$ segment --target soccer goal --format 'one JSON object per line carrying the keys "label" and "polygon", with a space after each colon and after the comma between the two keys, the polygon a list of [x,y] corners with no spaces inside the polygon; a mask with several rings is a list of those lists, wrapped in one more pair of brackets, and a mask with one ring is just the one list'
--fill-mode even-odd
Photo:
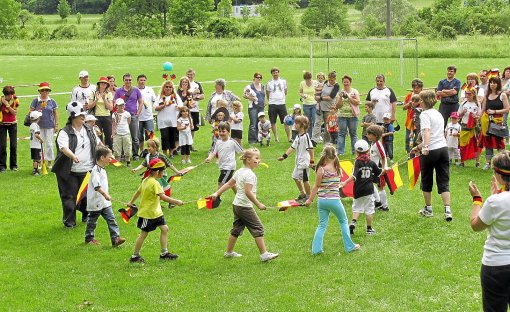
{"label": "soccer goal", "polygon": [[416,39],[412,38],[390,38],[386,39],[314,39],[310,40],[310,69],[315,78],[317,72],[323,72],[326,74],[334,70],[339,76],[346,74],[352,77],[356,85],[373,85],[376,74],[384,74],[388,85],[398,85],[402,87],[408,86],[414,78],[419,77],[418,64],[418,43]]}

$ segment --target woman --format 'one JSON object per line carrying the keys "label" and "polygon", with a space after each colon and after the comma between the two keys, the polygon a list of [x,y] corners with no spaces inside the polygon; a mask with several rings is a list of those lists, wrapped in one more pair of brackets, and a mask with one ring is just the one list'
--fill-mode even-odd
{"label": "woman", "polygon": [[178,141],[177,118],[180,109],[183,105],[181,99],[177,94],[172,81],[166,80],[163,84],[161,88],[160,94],[154,105],[154,109],[157,113],[157,124],[161,134],[161,144],[163,153],[168,157],[172,157],[174,151],[178,146]]}
{"label": "woman", "polygon": [[264,111],[265,103],[265,86],[261,83],[262,79],[262,74],[256,72],[253,76],[253,81],[248,85],[244,89],[243,93],[243,97],[248,100],[249,105],[248,107],[250,123],[249,126],[248,140],[249,144],[253,144],[257,143],[258,139],[258,113]]}
{"label": "woman", "polygon": [[[303,75],[303,80],[300,84],[300,89],[299,91],[302,103],[303,103],[303,112],[305,116],[309,119],[309,124],[314,125],[317,112],[317,102],[315,99],[315,93],[316,93],[315,89],[317,86],[317,81],[312,80],[312,76],[311,72],[306,71]],[[313,126],[308,128],[308,133],[311,138],[312,135],[312,130]]]}
{"label": "woman", "polygon": [[481,120],[481,147],[485,148],[486,163],[482,169],[487,170],[491,168],[491,160],[494,154],[494,149],[501,151],[505,149],[504,135],[498,136],[489,133],[490,122],[499,125],[503,125],[503,115],[509,111],[510,107],[507,95],[500,91],[502,91],[501,81],[499,77],[491,77],[489,80],[489,88],[487,93],[483,100],[481,109],[482,113]]}
{"label": "woman", "polygon": [[229,114],[233,112],[232,106],[232,102],[237,100],[238,101],[241,99],[231,91],[225,89],[226,85],[226,81],[221,78],[215,80],[215,92],[212,93],[208,103],[205,119],[211,123],[212,121],[211,116],[215,113],[217,100],[222,99],[227,101],[227,109],[229,112]]}
{"label": "woman", "polygon": [[114,76],[113,75],[109,75],[108,77],[107,75],[108,83],[109,83],[108,87],[108,91],[112,93],[113,94],[115,94],[117,87],[115,83],[116,80]]}
{"label": "woman", "polygon": [[196,105],[194,100],[193,99],[193,94],[190,90],[190,83],[189,78],[185,76],[181,78],[179,82],[179,86],[177,90],[177,94],[180,98],[184,106],[186,106],[190,109],[195,107]]}
{"label": "woman", "polygon": [[74,228],[76,225],[76,209],[82,213],[82,222],[85,222],[87,218],[87,202],[86,197],[82,198],[77,205],[77,197],[78,191],[86,175],[94,167],[96,148],[100,141],[95,134],[92,128],[85,124],[85,117],[87,114],[83,107],[78,102],[71,102],[66,106],[66,110],[69,116],[66,126],[58,133],[57,140],[59,148],[58,152],[52,172],[56,174],[59,192],[62,204],[63,212],[63,223],[66,228]]}
{"label": "woman", "polygon": [[[480,275],[483,307],[484,311],[507,311],[510,304],[510,184],[510,151],[504,151],[495,156],[492,161],[494,169],[494,174],[491,185],[491,194],[484,203],[481,194],[476,185],[472,182],[469,183],[469,189],[473,199],[471,218],[471,228],[475,231],[482,231],[488,228],[488,234],[485,242]],[[503,191],[500,191],[500,186],[503,186]]]}
{"label": "woman", "polygon": [[7,134],[9,138],[10,158],[10,168],[13,172],[18,170],[17,163],[17,123],[16,116],[19,105],[19,101],[15,94],[14,86],[5,86],[2,91],[3,95],[0,100],[0,173],[6,171],[7,167]]}
{"label": "woman", "polygon": [[[315,100],[319,103],[315,121],[312,132],[312,142],[315,146],[320,139],[321,133],[321,129],[322,125],[327,119],[329,115],[331,110],[335,109],[336,97],[340,89],[339,85],[336,80],[336,72],[333,71],[328,74],[328,80],[323,86],[321,92],[315,95]],[[324,140],[325,143],[329,142],[329,139],[325,137]],[[326,135],[329,132],[325,132]]]}
{"label": "woman", "polygon": [[436,180],[438,192],[441,196],[444,206],[444,217],[447,222],[452,221],[452,213],[450,207],[449,174],[449,159],[446,141],[444,134],[444,120],[441,114],[437,110],[432,107],[437,103],[436,93],[432,90],[424,90],[419,94],[423,110],[420,116],[420,125],[423,142],[411,150],[413,154],[421,153],[420,160],[421,182],[421,188],[426,206],[418,212],[425,217],[432,217],[433,213],[431,201],[431,194],[433,186],[433,180],[434,170],[436,173]]}
{"label": "woman", "polygon": [[[502,91],[508,96],[506,97],[510,97],[510,66],[508,66],[504,69],[502,77]],[[505,135],[506,144],[510,144],[510,140],[508,130],[508,112],[504,114],[503,119],[504,124],[507,128],[506,137]]]}
{"label": "woman", "polygon": [[351,151],[352,155],[355,155],[354,145],[357,140],[357,131],[358,119],[360,112],[359,106],[360,102],[359,91],[351,87],[352,79],[350,76],[346,75],[342,79],[343,87],[337,100],[336,107],[338,110],[338,124],[339,128],[337,150],[339,155],[344,155],[345,141],[348,130],[351,140]]}
{"label": "woman", "polygon": [[97,88],[93,95],[91,103],[89,103],[89,109],[93,109],[95,113],[94,114],[97,119],[96,124],[104,135],[104,141],[105,145],[111,149],[113,148],[112,133],[112,123],[111,112],[113,109],[113,94],[108,90],[109,84],[107,77],[101,77],[97,83]]}
{"label": "woman", "polygon": [[476,167],[480,167],[479,158],[480,150],[478,146],[478,140],[479,134],[476,126],[480,118],[480,111],[481,111],[476,94],[476,89],[471,86],[465,90],[464,99],[460,105],[458,113],[460,119],[461,131],[460,130],[459,144],[461,159],[460,166],[465,167],[465,161],[471,159],[476,158]]}
{"label": "woman", "polygon": [[48,82],[40,82],[38,90],[40,95],[32,101],[30,108],[30,112],[37,110],[42,113],[42,117],[40,118],[39,125],[41,130],[40,134],[43,140],[43,148],[44,158],[47,162],[48,169],[51,169],[52,162],[55,158],[54,151],[54,135],[58,130],[58,113],[57,111],[58,107],[56,102],[48,96],[51,91],[50,86]]}
{"label": "woman", "polygon": [[467,89],[471,87],[477,90],[477,97],[478,103],[482,102],[485,95],[485,92],[483,88],[479,88],[479,79],[477,74],[475,73],[468,73],[466,77],[466,88],[462,88],[461,93],[460,99],[460,103],[464,102],[466,99],[465,93]]}

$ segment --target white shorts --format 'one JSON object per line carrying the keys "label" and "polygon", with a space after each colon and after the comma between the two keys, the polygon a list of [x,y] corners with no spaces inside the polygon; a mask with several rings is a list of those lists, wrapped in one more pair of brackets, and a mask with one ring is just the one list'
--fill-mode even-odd
{"label": "white shorts", "polygon": [[353,200],[352,208],[352,212],[355,213],[364,213],[367,215],[371,215],[375,213],[375,209],[374,198],[373,194],[369,195],[367,195]]}
{"label": "white shorts", "polygon": [[309,167],[305,169],[298,169],[297,165],[294,169],[292,176],[293,179],[305,182],[308,182],[309,180],[309,172],[310,168]]}

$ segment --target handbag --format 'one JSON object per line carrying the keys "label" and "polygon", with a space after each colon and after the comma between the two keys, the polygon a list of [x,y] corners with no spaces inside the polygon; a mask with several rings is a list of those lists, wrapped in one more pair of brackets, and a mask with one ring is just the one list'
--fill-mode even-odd
{"label": "handbag", "polygon": [[25,116],[24,120],[24,124],[23,122],[24,126],[30,127],[29,126],[31,125],[30,112]]}
{"label": "handbag", "polygon": [[495,136],[499,138],[504,138],[506,134],[506,127],[503,125],[499,125],[496,123],[491,121],[488,128],[487,133],[491,135]]}

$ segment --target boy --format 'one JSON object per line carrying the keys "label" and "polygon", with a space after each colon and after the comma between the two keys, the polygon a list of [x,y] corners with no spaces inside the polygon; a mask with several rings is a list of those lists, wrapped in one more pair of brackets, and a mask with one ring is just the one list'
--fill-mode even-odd
{"label": "boy", "polygon": [[373,162],[368,154],[369,148],[370,148],[367,142],[363,140],[358,140],[354,145],[357,156],[352,174],[349,178],[340,184],[340,188],[346,185],[354,179],[354,199],[352,207],[353,214],[351,223],[349,227],[351,236],[352,234],[353,236],[357,221],[361,213],[365,213],[367,226],[366,233],[367,235],[375,234],[375,231],[372,227],[372,217],[375,212],[374,196],[373,198],[374,190],[373,183],[376,183],[378,178],[382,171],[375,162]]}
{"label": "boy", "polygon": [[258,121],[259,119],[258,128],[258,132],[259,130],[258,136],[258,140],[261,146],[263,146],[263,140],[265,137],[266,141],[266,145],[269,146],[270,144],[271,135],[270,133],[271,129],[271,125],[269,121],[265,119],[265,113],[263,112],[259,112],[258,115]]}
{"label": "boy", "polygon": [[112,115],[113,132],[113,145],[115,158],[119,159],[122,154],[124,155],[126,162],[126,166],[130,168],[130,160],[132,152],[132,147],[130,130],[129,125],[131,122],[131,114],[125,110],[125,102],[121,97],[116,100],[117,111]]}
{"label": "boy", "polygon": [[447,144],[448,149],[449,161],[451,165],[454,162],[459,167],[461,159],[459,148],[459,140],[461,128],[460,124],[458,123],[459,117],[458,112],[452,112],[451,117],[450,115],[451,121],[446,127],[445,130],[445,136]]}
{"label": "boy", "polygon": [[30,138],[31,158],[33,161],[33,169],[32,173],[35,177],[39,175],[39,164],[41,160],[41,153],[43,140],[40,134],[41,132],[40,128],[38,124],[39,120],[42,115],[42,113],[38,111],[32,111],[30,114],[30,122],[31,120],[30,129]]}
{"label": "boy", "polygon": [[393,164],[393,143],[394,128],[391,122],[391,114],[386,112],[383,116],[384,125],[383,123],[383,125],[384,131],[382,135],[382,137],[384,148],[386,152],[386,156],[390,159],[390,163]]}
{"label": "boy", "polygon": [[222,112],[217,112],[219,113],[215,114],[214,119],[212,123],[212,131],[213,135],[212,138],[212,142],[211,149],[213,148],[215,143],[219,138],[219,132],[218,125],[222,122],[224,121],[225,114]]}
{"label": "boy", "polygon": [[109,165],[113,157],[110,149],[106,147],[98,147],[95,154],[96,163],[91,172],[87,192],[87,212],[88,210],[87,225],[85,235],[85,243],[88,244],[99,245],[99,242],[94,238],[94,233],[98,219],[100,215],[106,220],[110,235],[112,246],[117,247],[124,243],[125,239],[121,237],[118,225],[116,222],[111,202],[111,197],[108,192],[109,190],[107,174],[106,175],[105,167]]}
{"label": "boy", "polygon": [[167,246],[167,239],[168,229],[161,206],[160,200],[177,205],[183,205],[183,202],[165,195],[163,189],[157,180],[162,178],[165,168],[165,163],[158,158],[154,158],[150,162],[148,167],[150,171],[150,176],[143,180],[141,184],[131,200],[127,206],[132,206],[136,199],[141,196],[141,201],[138,213],[138,222],[137,227],[140,228],[141,232],[135,244],[134,252],[130,259],[130,263],[142,263],[145,261],[139,253],[144,241],[150,232],[158,228],[161,230],[160,239],[161,251],[160,260],[175,260],[179,256],[169,252]]}
{"label": "boy", "polygon": [[376,124],[376,117],[373,113],[374,104],[371,102],[367,102],[365,105],[365,110],[367,114],[363,116],[361,126],[363,128],[362,135],[362,139],[369,143],[369,141],[366,135],[366,129],[370,126]]}
{"label": "boy", "polygon": [[86,114],[85,121],[94,131],[94,132],[98,138],[100,138],[104,143],[104,140],[102,136],[103,135],[100,129],[96,124],[97,118],[93,115],[89,115],[91,114],[87,115]]}

